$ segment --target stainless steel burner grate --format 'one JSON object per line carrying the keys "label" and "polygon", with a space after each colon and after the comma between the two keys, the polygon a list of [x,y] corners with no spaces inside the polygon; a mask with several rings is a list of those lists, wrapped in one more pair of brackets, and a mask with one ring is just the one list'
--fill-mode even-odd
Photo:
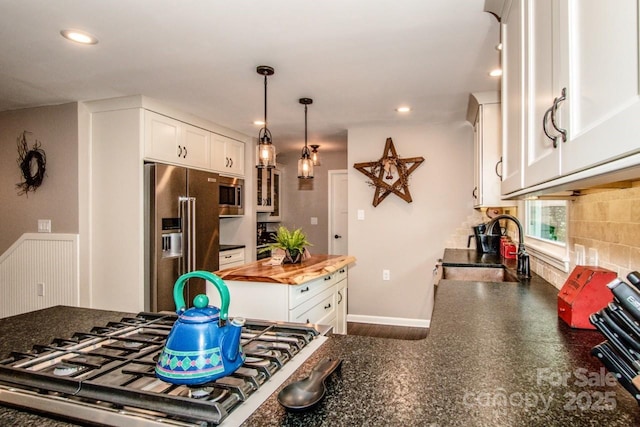
{"label": "stainless steel burner grate", "polygon": [[151,313],[140,313],[134,318],[127,318],[94,329],[88,333],[77,333],[71,338],[54,340],[51,344],[34,346],[30,353],[12,353],[8,359],[0,361],[0,402],[7,404],[82,421],[88,421],[117,426],[122,425],[158,426],[177,425],[183,426],[230,425],[240,424],[326,340],[316,329],[303,325],[255,321],[248,321],[243,329],[241,340],[246,357],[245,364],[233,374],[197,388],[168,384],[156,378],[154,371],[156,361],[176,316]]}

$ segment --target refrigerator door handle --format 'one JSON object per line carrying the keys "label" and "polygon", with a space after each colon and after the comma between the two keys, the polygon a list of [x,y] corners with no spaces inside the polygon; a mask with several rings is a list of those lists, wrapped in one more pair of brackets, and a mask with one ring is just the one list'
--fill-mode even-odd
{"label": "refrigerator door handle", "polygon": [[196,215],[196,197],[189,197],[188,207],[189,211],[189,264],[190,270],[188,271],[193,271],[197,270],[196,261],[196,240],[197,236]]}
{"label": "refrigerator door handle", "polygon": [[183,238],[183,252],[179,264],[179,270],[178,272],[179,276],[189,272],[190,249],[191,245],[190,226],[190,218],[189,197],[179,197],[179,214]]}

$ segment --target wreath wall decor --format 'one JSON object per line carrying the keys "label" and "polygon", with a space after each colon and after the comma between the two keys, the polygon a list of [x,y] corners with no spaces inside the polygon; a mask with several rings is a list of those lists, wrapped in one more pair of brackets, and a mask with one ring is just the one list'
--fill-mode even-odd
{"label": "wreath wall decor", "polygon": [[17,139],[18,158],[17,161],[24,181],[15,185],[19,190],[18,195],[26,194],[30,191],[34,191],[42,184],[46,171],[46,154],[41,148],[41,142],[36,139],[30,150],[27,141],[27,136],[32,134],[25,129]]}
{"label": "wreath wall decor", "polygon": [[[367,176],[372,181],[367,181],[368,184],[375,187],[375,191],[373,201],[374,208],[387,197],[391,193],[395,194],[404,200],[408,203],[412,203],[412,199],[409,189],[409,184],[408,180],[410,175],[425,159],[422,157],[399,158],[392,140],[392,138],[387,138],[384,150],[383,155],[380,159],[376,161],[353,164],[355,168]],[[385,180],[393,182],[388,184]]]}

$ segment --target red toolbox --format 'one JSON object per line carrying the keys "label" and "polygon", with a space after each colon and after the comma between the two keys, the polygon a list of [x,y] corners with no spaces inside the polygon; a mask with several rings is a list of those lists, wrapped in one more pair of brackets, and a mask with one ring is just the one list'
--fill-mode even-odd
{"label": "red toolbox", "polygon": [[616,278],[617,274],[609,270],[603,268],[588,266],[576,266],[558,294],[558,316],[570,326],[574,328],[589,329],[596,329],[589,321],[589,316],[607,306],[607,304],[613,300],[613,295],[606,285]]}

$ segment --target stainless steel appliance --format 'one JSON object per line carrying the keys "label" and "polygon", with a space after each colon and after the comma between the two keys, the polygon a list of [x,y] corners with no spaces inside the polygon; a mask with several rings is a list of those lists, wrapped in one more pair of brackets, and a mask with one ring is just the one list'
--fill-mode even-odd
{"label": "stainless steel appliance", "polygon": [[239,216],[244,215],[244,179],[222,176],[221,176],[219,178],[219,216]]}
{"label": "stainless steel appliance", "polygon": [[32,411],[49,414],[83,423],[114,426],[207,426],[211,425],[238,426],[247,418],[324,342],[330,327],[316,329],[307,325],[248,320],[242,330],[241,343],[246,355],[245,363],[233,374],[197,387],[170,384],[157,379],[154,373],[155,364],[177,315],[172,314],[140,313],[136,316],[91,329],[88,333],[77,333],[67,339],[60,338],[48,345],[37,345],[28,353],[13,352],[7,359],[0,361],[0,402]]}
{"label": "stainless steel appliance", "polygon": [[[173,296],[174,284],[180,275],[194,270],[217,271],[219,259],[218,174],[161,164],[145,164],[145,235],[146,247],[145,286],[148,291],[149,311],[176,311]],[[206,282],[201,279],[191,279],[185,289],[185,301],[192,301],[195,295],[206,292]]]}

